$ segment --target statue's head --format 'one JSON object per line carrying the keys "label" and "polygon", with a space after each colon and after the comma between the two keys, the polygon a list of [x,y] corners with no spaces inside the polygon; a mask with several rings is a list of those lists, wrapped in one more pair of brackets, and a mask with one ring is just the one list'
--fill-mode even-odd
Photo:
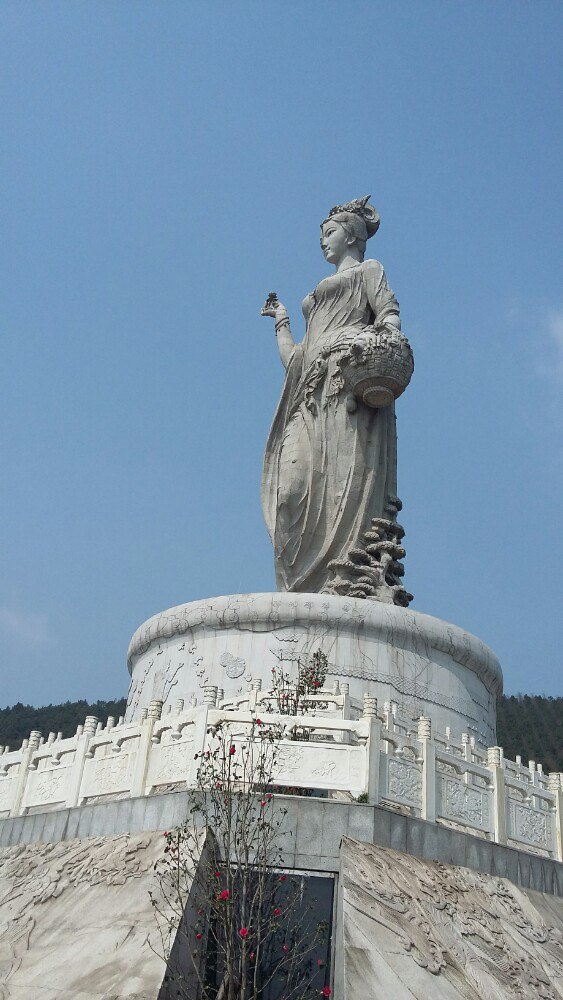
{"label": "statue's head", "polygon": [[355,252],[362,261],[364,257],[367,240],[376,233],[380,223],[380,218],[375,208],[368,204],[370,195],[364,197],[345,204],[333,207],[321,225],[321,247],[326,258],[332,263],[337,263],[337,256],[343,252]]}

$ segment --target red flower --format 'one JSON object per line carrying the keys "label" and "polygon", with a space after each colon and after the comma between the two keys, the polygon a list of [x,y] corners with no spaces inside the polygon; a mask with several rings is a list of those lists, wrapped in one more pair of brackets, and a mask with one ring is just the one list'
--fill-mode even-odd
{"label": "red flower", "polygon": [[248,930],[246,927],[242,927],[241,929],[240,927],[239,933],[242,938],[245,938],[248,934]]}
{"label": "red flower", "polygon": [[235,746],[231,746],[229,750],[229,754],[232,755],[234,755],[236,751],[236,750]]}
{"label": "red flower", "polygon": [[225,901],[229,899],[230,894],[229,890],[226,889],[221,892],[219,897],[220,899]]}
{"label": "red flower", "polygon": [[221,871],[217,870],[215,872],[215,877],[219,878],[221,873],[219,872]]}
{"label": "red flower", "polygon": [[317,959],[317,964],[319,967],[323,965],[324,964],[322,960],[321,959]]}
{"label": "red flower", "polygon": [[286,876],[284,875],[280,875],[279,880],[280,881],[284,881],[286,880]]}
{"label": "red flower", "polygon": [[256,721],[256,725],[260,726],[262,723],[260,719],[258,718],[254,721]]}
{"label": "red flower", "polygon": [[331,995],[331,990],[329,986],[325,986],[321,991],[321,996],[326,997],[330,997]]}
{"label": "red flower", "polygon": [[260,802],[261,807],[264,807],[266,804],[266,800],[261,800],[261,804]]}
{"label": "red flower", "polygon": [[274,916],[279,916],[281,913],[281,909],[277,907],[273,910]]}
{"label": "red flower", "polygon": [[196,937],[199,941],[202,937],[202,934],[203,933],[199,932],[196,935]]}

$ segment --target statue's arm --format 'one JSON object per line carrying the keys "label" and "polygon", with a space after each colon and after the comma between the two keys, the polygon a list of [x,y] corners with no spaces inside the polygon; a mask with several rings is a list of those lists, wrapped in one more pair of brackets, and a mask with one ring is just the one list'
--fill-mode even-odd
{"label": "statue's arm", "polygon": [[365,274],[365,282],[368,300],[374,316],[374,327],[385,325],[394,327],[400,331],[401,325],[399,304],[394,295],[388,283],[383,267],[376,261],[369,261]]}
{"label": "statue's arm", "polygon": [[289,316],[285,307],[279,300],[276,293],[272,292],[269,296],[261,310],[261,315],[266,316],[272,316],[275,320],[275,328],[276,336],[280,357],[285,368],[287,368],[291,359],[295,347],[295,343],[292,336],[290,325]]}

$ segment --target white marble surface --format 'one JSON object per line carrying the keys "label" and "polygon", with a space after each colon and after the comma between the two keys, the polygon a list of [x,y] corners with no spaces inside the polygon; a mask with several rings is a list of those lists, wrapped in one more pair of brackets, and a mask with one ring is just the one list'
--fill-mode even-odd
{"label": "white marble surface", "polygon": [[563,996],[563,899],[519,888],[506,879],[456,866],[409,857],[397,851],[344,839],[341,852],[341,886],[339,902],[340,939],[337,946],[335,1000],[389,1000],[508,1000],[557,1000]]}
{"label": "white marble surface", "polygon": [[478,736],[486,746],[496,743],[496,694],[502,690],[502,673],[496,656],[482,641],[456,626],[422,613],[374,601],[315,594],[266,593],[214,597],[165,610],[141,625],[131,640],[128,657],[131,680],[126,719],[132,719],[155,698],[163,701],[165,706],[182,697],[187,705],[200,700],[206,683],[225,691],[225,697],[237,697],[253,680],[269,686],[272,667],[283,661],[291,672],[298,660],[321,648],[329,659],[329,679],[350,684],[350,695],[360,700],[365,692],[378,698],[379,704],[395,700],[408,715],[428,714],[437,730],[442,731],[449,725],[456,734],[467,731]]}
{"label": "white marble surface", "polygon": [[153,863],[162,853],[162,833],[115,836],[4,848],[0,852],[0,998],[7,1000],[157,1000],[164,975],[165,964],[150,947],[159,947],[155,918],[148,894],[150,888],[155,888]]}

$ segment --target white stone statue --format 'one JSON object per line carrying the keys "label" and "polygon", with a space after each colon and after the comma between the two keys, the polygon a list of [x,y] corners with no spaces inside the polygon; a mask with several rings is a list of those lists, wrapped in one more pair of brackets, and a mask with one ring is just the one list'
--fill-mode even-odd
{"label": "white stone statue", "polygon": [[261,314],[273,317],[281,359],[286,369],[285,383],[266,447],[262,485],[263,514],[274,546],[278,590],[366,597],[406,606],[412,598],[401,585],[403,548],[399,545],[404,531],[395,521],[401,504],[396,495],[396,436],[394,402],[409,382],[413,368],[412,350],[400,329],[399,306],[389,286],[382,266],[377,260],[364,260],[366,241],[379,229],[379,216],[367,197],[333,208],[321,226],[320,246],[327,261],[335,266],[335,273],[323,279],[302,303],[307,329],[302,343],[294,343],[287,311],[275,293],[270,293]]}

